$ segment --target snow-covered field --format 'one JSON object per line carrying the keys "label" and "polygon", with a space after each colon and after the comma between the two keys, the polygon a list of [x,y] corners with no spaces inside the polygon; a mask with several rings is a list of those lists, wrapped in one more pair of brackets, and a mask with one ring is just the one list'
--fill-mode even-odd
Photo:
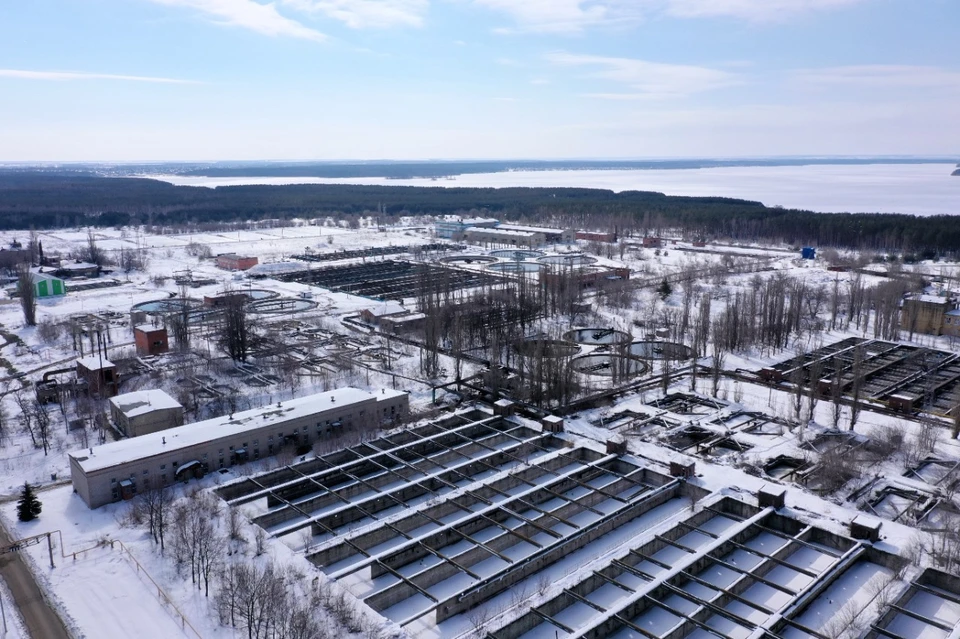
{"label": "snow-covered field", "polygon": [[654,191],[677,196],[720,196],[760,201],[769,206],[779,206],[825,212],[856,212],[901,213],[920,215],[960,215],[960,178],[950,176],[956,168],[953,164],[885,165],[816,165],[793,167],[731,167],[699,169],[514,171],[497,173],[457,175],[439,179],[333,178],[220,178],[159,175],[146,176],[181,185],[210,187],[249,184],[349,184],[451,187],[575,187],[608,189],[618,192],[628,190]]}

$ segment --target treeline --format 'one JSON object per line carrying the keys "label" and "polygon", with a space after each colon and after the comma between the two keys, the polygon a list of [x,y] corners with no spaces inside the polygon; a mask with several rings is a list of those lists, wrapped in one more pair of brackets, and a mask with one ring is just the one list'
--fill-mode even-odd
{"label": "treeline", "polygon": [[890,252],[918,252],[926,250],[942,256],[960,251],[960,225],[953,216],[922,217],[884,214],[827,214],[768,207],[758,202],[717,197],[673,197],[657,193],[633,191],[617,193],[598,189],[570,188],[464,188],[339,185],[235,186],[212,189],[181,186],[143,178],[107,178],[75,173],[0,171],[0,229],[138,225],[167,226],[225,223],[244,220],[307,218],[332,215],[360,215],[383,210],[387,216],[448,214],[453,213],[494,215],[518,220],[632,234],[676,232],[706,239],[756,240]]}

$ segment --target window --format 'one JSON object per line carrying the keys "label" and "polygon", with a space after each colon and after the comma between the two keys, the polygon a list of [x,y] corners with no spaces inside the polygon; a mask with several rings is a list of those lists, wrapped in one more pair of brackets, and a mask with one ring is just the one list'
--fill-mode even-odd
{"label": "window", "polygon": [[205,453],[202,456],[203,461],[208,459],[208,455],[209,454]]}
{"label": "window", "polygon": [[259,440],[258,439],[254,439],[256,440],[253,440],[253,445],[256,446],[259,444]]}
{"label": "window", "polygon": [[166,464],[161,464],[160,469],[161,470],[165,470],[166,468]]}
{"label": "window", "polygon": [[110,483],[112,484],[116,484],[116,478],[111,478]]}
{"label": "window", "polygon": [[148,472],[150,472],[146,469],[145,468],[142,472],[143,475],[148,475]]}

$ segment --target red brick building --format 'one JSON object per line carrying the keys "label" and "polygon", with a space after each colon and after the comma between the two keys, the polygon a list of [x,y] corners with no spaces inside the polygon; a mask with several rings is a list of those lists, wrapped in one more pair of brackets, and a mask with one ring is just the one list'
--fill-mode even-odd
{"label": "red brick building", "polygon": [[616,242],[617,238],[616,233],[608,232],[577,231],[576,236],[576,240],[592,241],[610,243]]}
{"label": "red brick building", "polygon": [[137,354],[143,356],[157,355],[169,351],[168,336],[167,328],[162,327],[146,326],[135,326],[134,333]]}
{"label": "red brick building", "polygon": [[643,238],[642,245],[646,248],[662,248],[663,244],[662,238],[656,237],[648,236]]}
{"label": "red brick building", "polygon": [[258,264],[258,258],[250,256],[243,256],[231,253],[232,254],[224,254],[216,256],[216,262],[218,267],[227,270],[247,270]]}

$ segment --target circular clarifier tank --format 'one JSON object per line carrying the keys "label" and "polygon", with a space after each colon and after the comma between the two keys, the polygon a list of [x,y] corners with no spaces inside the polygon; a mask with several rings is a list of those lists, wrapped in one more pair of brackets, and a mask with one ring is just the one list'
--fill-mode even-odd
{"label": "circular clarifier tank", "polygon": [[284,298],[274,298],[255,301],[250,303],[247,308],[251,313],[262,314],[273,314],[296,313],[314,309],[318,307],[317,303],[311,300]]}
{"label": "circular clarifier tank", "polygon": [[440,261],[445,263],[452,264],[489,264],[497,262],[497,258],[495,257],[483,255],[456,255],[441,258]]}
{"label": "circular clarifier tank", "polygon": [[623,344],[629,342],[630,336],[625,332],[610,328],[584,328],[568,331],[563,335],[563,339],[567,341],[581,344],[596,345],[602,345]]}
{"label": "circular clarifier tank", "polygon": [[571,255],[551,255],[539,258],[537,261],[541,263],[553,266],[568,267],[574,267],[591,265],[599,262],[596,258],[580,254],[575,254]]}
{"label": "circular clarifier tank", "polygon": [[648,370],[648,365],[642,361],[634,358],[619,355],[601,354],[595,354],[574,358],[571,364],[576,371],[582,374],[611,377],[631,377],[639,375]]}
{"label": "circular clarifier tank", "polygon": [[670,342],[648,341],[638,341],[630,344],[629,353],[632,357],[654,360],[685,360],[692,357],[692,349],[683,344]]}
{"label": "circular clarifier tank", "polygon": [[500,262],[491,264],[485,269],[496,272],[510,274],[525,274],[536,273],[541,270],[542,265],[534,262]]}
{"label": "circular clarifier tank", "polygon": [[521,355],[525,357],[537,357],[542,356],[546,358],[550,358],[571,357],[580,353],[580,347],[567,341],[547,339],[527,339],[516,342],[514,345],[515,350]]}
{"label": "circular clarifier tank", "polygon": [[144,312],[150,314],[163,314],[180,312],[185,309],[190,310],[196,309],[202,306],[202,303],[196,300],[176,298],[171,298],[139,303],[133,306],[131,310]]}
{"label": "circular clarifier tank", "polygon": [[544,256],[545,254],[543,251],[515,249],[510,249],[506,250],[498,250],[492,251],[489,255],[496,258],[512,260],[521,260],[537,258]]}

